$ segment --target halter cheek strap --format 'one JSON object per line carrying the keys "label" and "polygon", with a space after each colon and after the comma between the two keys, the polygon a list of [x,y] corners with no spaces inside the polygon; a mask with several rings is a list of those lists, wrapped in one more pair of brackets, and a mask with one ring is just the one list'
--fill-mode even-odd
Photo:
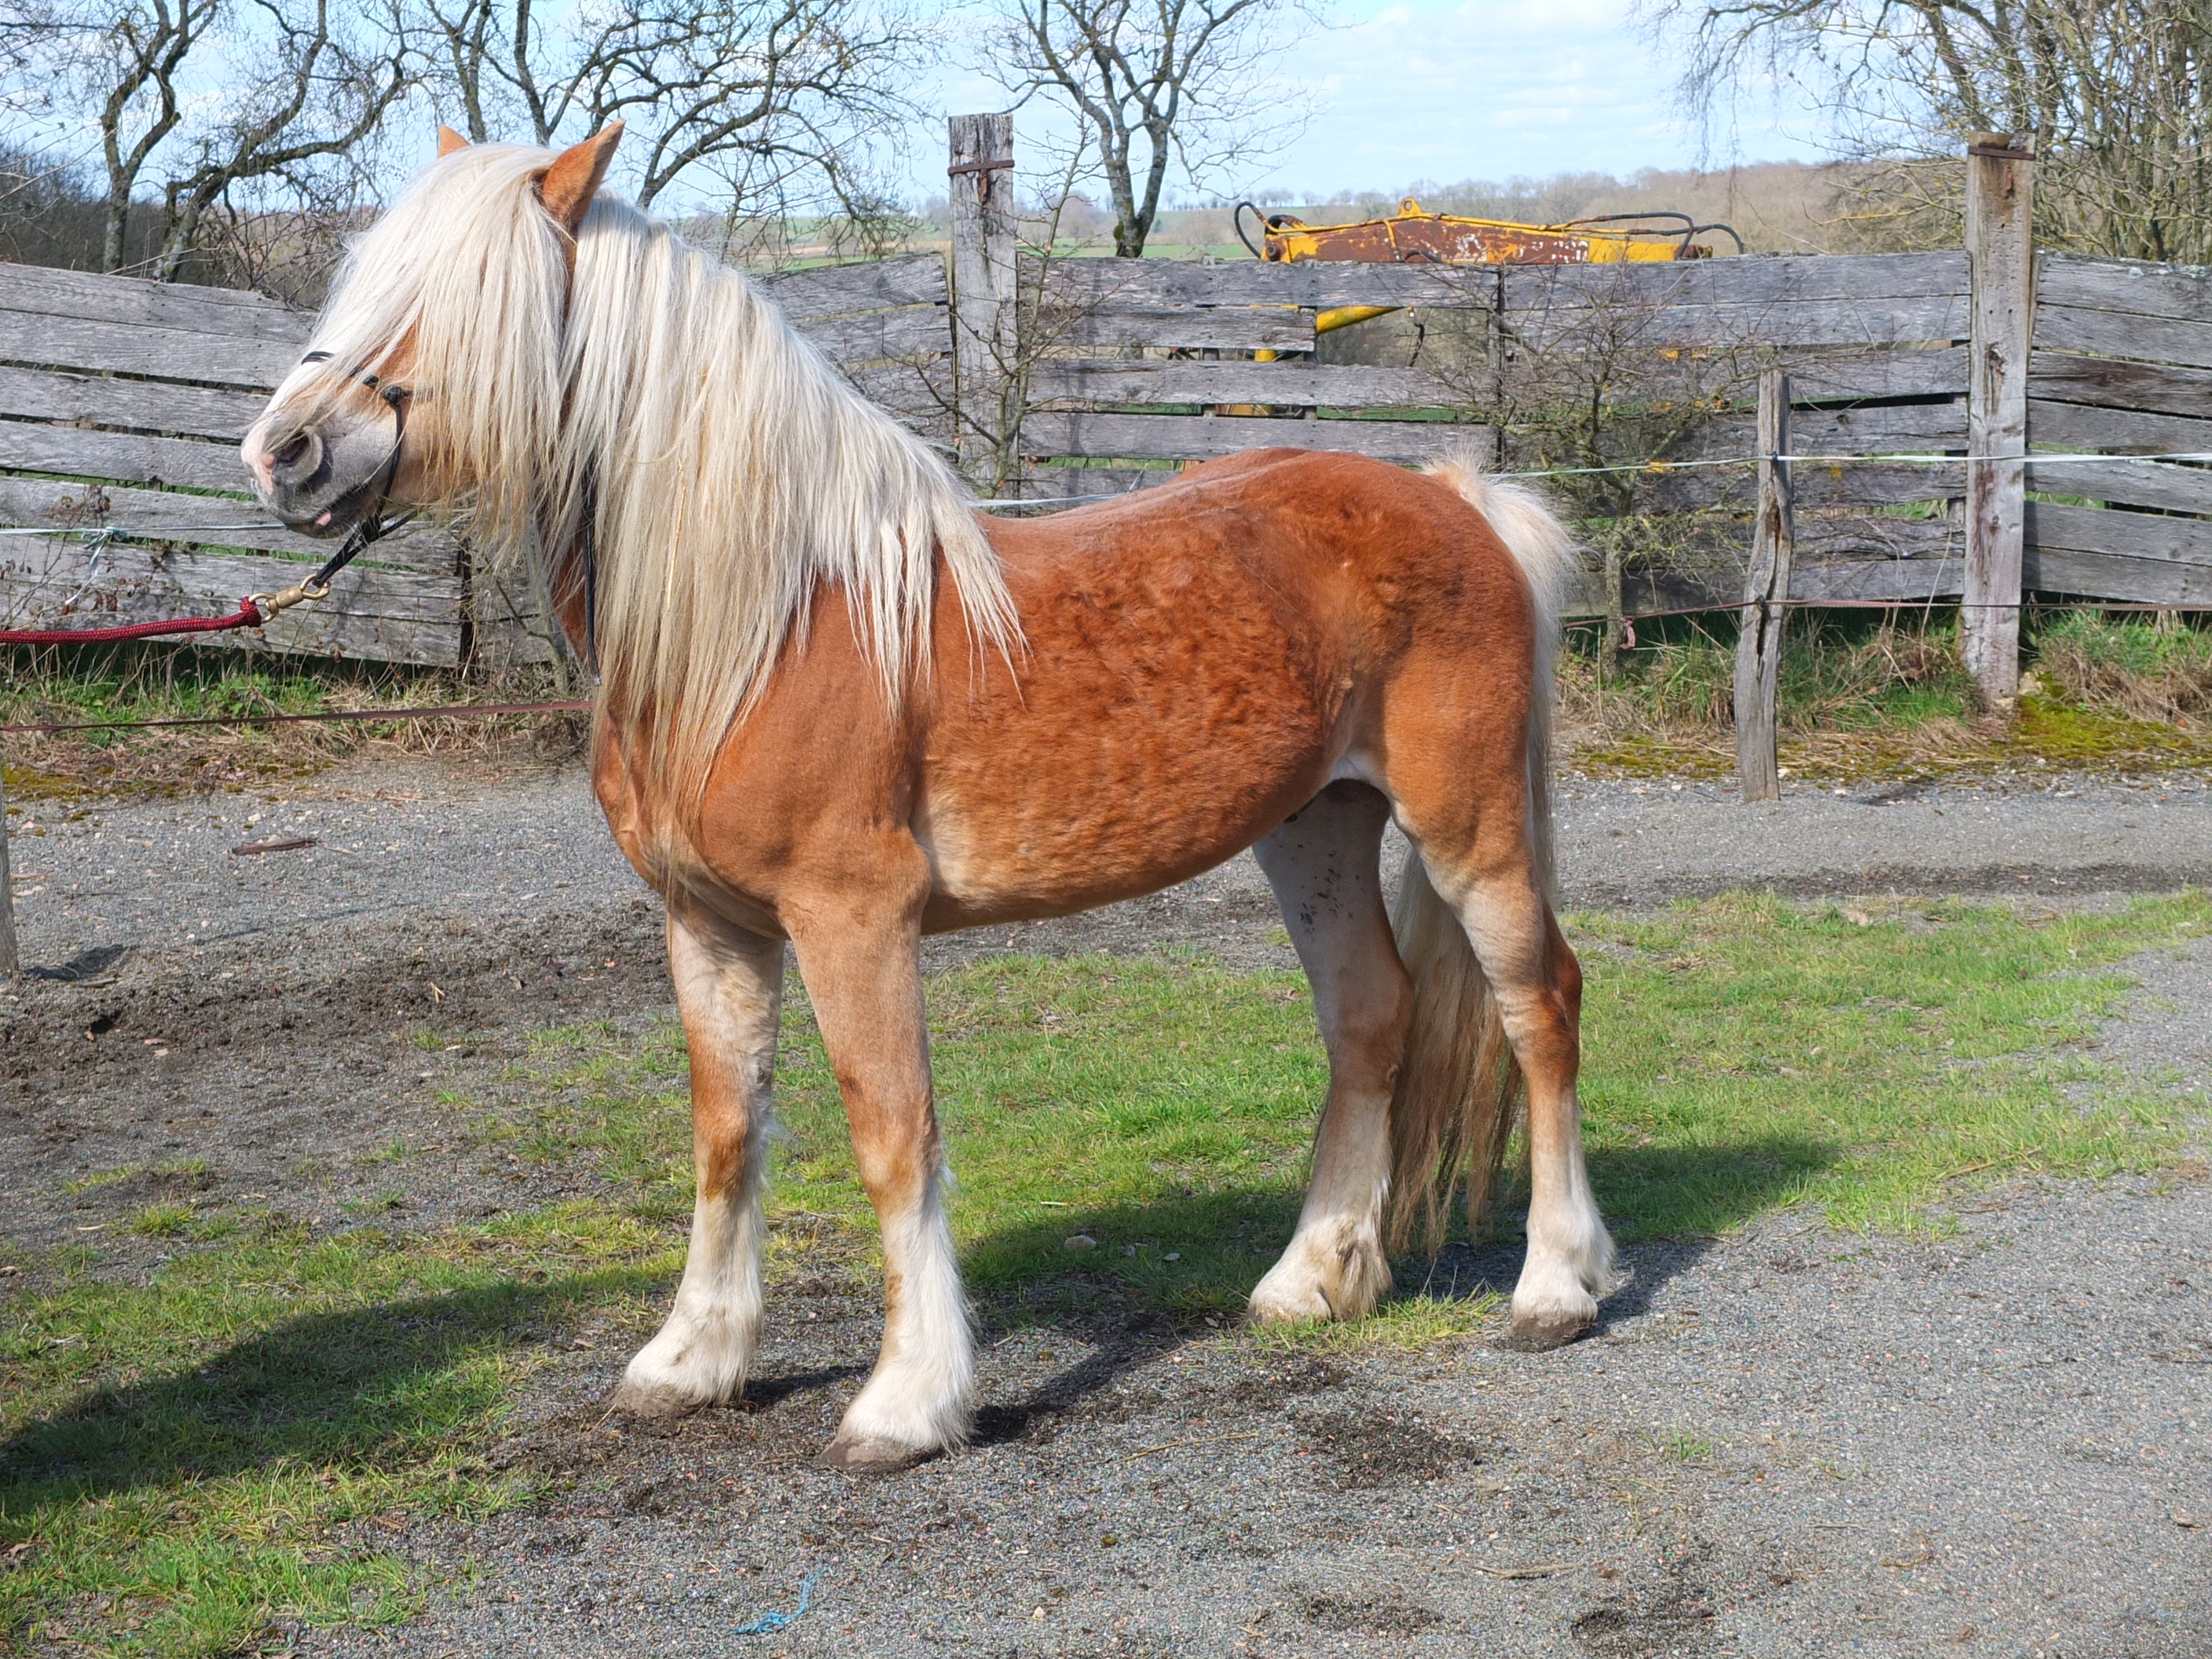
{"label": "halter cheek strap", "polygon": [[[330,580],[378,539],[416,517],[412,510],[389,520],[374,508],[357,522],[339,550],[307,580],[279,593],[252,595],[250,600],[265,618],[301,602],[327,598]],[[379,472],[376,494],[378,509],[388,497],[402,458],[407,405],[412,392],[408,386],[389,382],[358,366],[348,372],[349,379],[375,392],[394,415],[394,434],[390,451]],[[333,355],[323,349],[305,353],[301,364],[329,362]]]}

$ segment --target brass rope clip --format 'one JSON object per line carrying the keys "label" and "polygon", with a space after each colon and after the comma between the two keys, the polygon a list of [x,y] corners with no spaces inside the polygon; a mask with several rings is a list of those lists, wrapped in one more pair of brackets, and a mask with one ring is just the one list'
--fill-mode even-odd
{"label": "brass rope clip", "polygon": [[310,580],[274,594],[257,593],[249,595],[247,602],[252,605],[259,614],[264,624],[283,611],[305,602],[319,601],[327,598],[330,591],[328,583],[318,583]]}

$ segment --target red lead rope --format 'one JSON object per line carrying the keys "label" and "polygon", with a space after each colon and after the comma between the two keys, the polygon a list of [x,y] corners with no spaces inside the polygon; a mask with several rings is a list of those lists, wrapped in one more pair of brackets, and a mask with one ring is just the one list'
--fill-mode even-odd
{"label": "red lead rope", "polygon": [[185,618],[88,629],[0,630],[0,645],[41,646],[107,643],[170,635],[206,633],[258,627],[266,620],[253,598],[240,600],[239,611],[228,617],[208,618]]}

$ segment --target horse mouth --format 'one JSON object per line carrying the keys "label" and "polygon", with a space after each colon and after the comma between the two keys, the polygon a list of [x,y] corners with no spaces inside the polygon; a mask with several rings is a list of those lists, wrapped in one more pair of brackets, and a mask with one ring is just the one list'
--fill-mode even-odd
{"label": "horse mouth", "polygon": [[297,514],[286,510],[288,504],[270,503],[271,508],[288,530],[316,539],[335,539],[349,533],[374,513],[384,500],[380,480],[372,476],[313,511]]}

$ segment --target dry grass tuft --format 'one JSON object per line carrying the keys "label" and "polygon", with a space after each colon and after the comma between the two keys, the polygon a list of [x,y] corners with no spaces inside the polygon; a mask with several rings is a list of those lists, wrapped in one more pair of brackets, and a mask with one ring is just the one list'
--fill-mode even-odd
{"label": "dry grass tuft", "polygon": [[[2212,632],[2170,622],[2113,622],[2092,611],[2049,613],[2030,627],[2022,653],[2033,665],[2015,721],[1990,719],[1978,713],[1948,618],[1912,625],[1805,613],[1793,619],[1784,652],[1778,702],[1781,763],[1793,775],[1838,781],[2035,767],[2124,770],[2212,765]],[[1559,722],[1564,751],[1581,768],[1602,773],[1720,779],[1734,775],[1733,645],[1692,622],[1629,653],[1624,675],[1601,684],[1594,654],[1571,651],[1561,658]]]}
{"label": "dry grass tuft", "polygon": [[2040,630],[2036,641],[2036,669],[2044,679],[2081,708],[2135,720],[2172,722],[2194,732],[2212,708],[2212,632],[2171,621],[2118,622],[2087,611],[2067,612]]}

